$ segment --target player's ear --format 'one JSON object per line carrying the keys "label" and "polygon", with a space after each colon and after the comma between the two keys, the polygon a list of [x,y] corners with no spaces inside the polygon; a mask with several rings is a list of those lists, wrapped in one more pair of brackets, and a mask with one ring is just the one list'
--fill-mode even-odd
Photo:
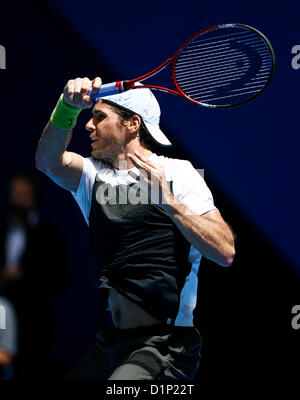
{"label": "player's ear", "polygon": [[133,115],[128,121],[127,128],[133,133],[137,132],[140,128],[141,124],[141,118],[137,115]]}

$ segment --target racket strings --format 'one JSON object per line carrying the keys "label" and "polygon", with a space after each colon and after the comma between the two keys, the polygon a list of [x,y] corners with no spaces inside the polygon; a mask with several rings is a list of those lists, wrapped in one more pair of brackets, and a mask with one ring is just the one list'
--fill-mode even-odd
{"label": "racket strings", "polygon": [[[231,28],[224,29],[224,28],[219,28],[217,36],[215,36],[215,31],[212,31],[212,37],[210,37],[209,38],[210,32],[206,34],[208,37],[204,37],[204,34],[201,38],[201,44],[204,43],[208,42],[213,43],[212,40],[216,40],[216,44],[219,40],[224,38],[224,37],[228,38],[224,40],[232,40],[232,38],[236,39],[238,35],[242,38],[243,36],[251,34],[251,31],[247,30],[241,30],[230,33],[232,34],[221,35],[221,29],[224,31]],[[199,45],[199,40],[197,43],[198,36],[188,44],[190,49],[191,48],[196,45]]]}
{"label": "racket strings", "polygon": [[[220,85],[215,85],[207,87],[205,91],[205,89],[201,92],[202,98],[203,99],[207,98],[211,96],[211,88],[215,89],[215,88],[224,86],[222,82]],[[261,85],[256,85],[252,86],[248,86],[247,89],[247,90],[252,89],[256,89],[261,87]],[[232,89],[232,92],[245,90],[245,88],[240,88],[238,89]],[[228,98],[223,96],[219,98]],[[193,90],[191,90],[191,93],[193,93]],[[250,93],[248,92],[244,91],[246,92],[244,93]],[[251,85],[250,83],[249,85]]]}
{"label": "racket strings", "polygon": [[249,29],[238,27],[223,28],[222,27],[196,37],[184,47],[176,60],[174,72],[175,78],[179,87],[186,95],[199,102],[218,105],[225,105],[233,103],[241,102],[250,97],[254,96],[263,90],[269,80],[273,68],[272,55],[269,47],[262,37]]}
{"label": "racket strings", "polygon": [[231,52],[230,50],[225,52],[219,53],[215,53],[210,57],[205,57],[207,56],[201,57],[200,55],[192,58],[190,57],[180,61],[176,66],[176,70],[180,71],[181,69],[186,70],[186,67],[192,67],[192,69],[195,65],[199,66],[200,62],[202,67],[207,65],[210,66],[216,61],[215,59],[217,56],[219,62],[225,61],[228,62],[233,60],[242,59],[241,54],[233,50]]}
{"label": "racket strings", "polygon": [[[199,44],[190,45],[186,50],[185,48],[185,53],[186,55],[190,54],[197,53],[201,50],[205,51],[206,54],[208,54],[210,50],[213,51],[221,48],[225,48],[233,40],[228,39],[226,40],[220,40],[208,43],[202,44],[203,43]],[[239,38],[235,38],[235,40],[238,40]],[[242,42],[242,37],[241,39]]]}
{"label": "racket strings", "polygon": [[227,69],[226,73],[214,74],[214,76],[211,76],[205,75],[205,77],[198,77],[192,80],[190,80],[182,81],[182,85],[186,88],[194,86],[197,82],[197,86],[199,84],[204,85],[208,83],[219,82],[221,82],[228,78],[229,79],[233,78],[236,79],[241,76],[244,76],[244,69],[240,69],[238,70],[238,74],[236,69],[229,71]]}
{"label": "racket strings", "polygon": [[[233,55],[236,57],[234,58],[239,58],[241,54],[245,54],[241,51],[237,53],[237,50],[231,49],[227,49],[229,48],[224,46],[219,48],[217,49],[218,53],[214,50],[205,52],[205,55],[201,55],[200,56],[199,51],[194,55],[188,54],[186,58],[182,57],[178,63],[177,67],[179,68],[188,64],[192,64],[199,61],[203,62],[204,61],[209,62],[218,54],[219,59],[223,58],[226,59],[229,55]],[[253,46],[256,51],[261,55],[266,55],[270,54],[268,49],[264,48],[258,48]]]}
{"label": "racket strings", "polygon": [[[208,78],[207,74],[205,75],[198,75],[195,77],[185,79],[181,79],[182,85],[184,85],[184,87],[190,87],[194,85],[195,83],[200,84],[204,84],[208,82],[214,82],[223,78],[234,76],[236,79],[240,76],[244,76],[245,70],[246,72],[249,68],[249,64],[245,65],[245,66],[238,69],[238,74],[236,68],[227,68],[223,69],[216,74],[212,77],[211,74]],[[265,79],[265,77],[269,75],[269,67],[264,67],[261,69],[261,73],[256,76],[255,80],[257,81],[261,79]]]}
{"label": "racket strings", "polygon": [[[234,60],[232,60],[224,63],[220,63],[219,65],[211,67],[211,66],[201,68],[201,67],[197,68],[193,68],[192,72],[186,71],[185,67],[181,73],[179,69],[179,71],[176,75],[177,77],[181,77],[183,82],[185,79],[185,77],[189,77],[205,75],[209,72],[222,72],[232,68],[233,66],[234,68],[236,64]],[[249,61],[248,61],[247,57],[241,57],[241,59],[244,63],[244,65],[250,65]]]}

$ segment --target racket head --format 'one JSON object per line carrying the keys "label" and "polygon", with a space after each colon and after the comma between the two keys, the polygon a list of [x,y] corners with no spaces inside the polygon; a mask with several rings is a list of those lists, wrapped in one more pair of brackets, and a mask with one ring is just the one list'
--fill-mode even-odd
{"label": "racket head", "polygon": [[234,23],[214,26],[198,33],[184,43],[174,56],[172,62],[172,76],[174,84],[180,95],[197,104],[213,108],[226,108],[246,103],[260,95],[268,86],[274,74],[275,68],[275,55],[271,43],[260,31],[247,25]]}

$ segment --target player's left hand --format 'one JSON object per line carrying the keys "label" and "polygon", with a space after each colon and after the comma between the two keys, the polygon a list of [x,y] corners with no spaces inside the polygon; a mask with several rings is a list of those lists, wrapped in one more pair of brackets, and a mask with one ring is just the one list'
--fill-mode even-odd
{"label": "player's left hand", "polygon": [[[154,199],[158,199],[157,204],[163,208],[167,204],[171,204],[174,199],[174,197],[168,186],[164,170],[162,167],[154,163],[143,156],[137,151],[134,151],[134,154],[128,153],[127,155],[134,165],[139,169],[140,173],[140,179],[148,185],[148,192],[152,204]],[[138,178],[132,173],[130,174],[135,178]],[[158,195],[161,194],[161,196]]]}

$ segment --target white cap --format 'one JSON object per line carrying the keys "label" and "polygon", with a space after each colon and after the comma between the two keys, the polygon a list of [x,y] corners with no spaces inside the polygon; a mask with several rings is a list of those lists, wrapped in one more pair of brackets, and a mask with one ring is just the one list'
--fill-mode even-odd
{"label": "white cap", "polygon": [[159,126],[160,118],[161,113],[159,104],[152,92],[147,88],[139,88],[135,89],[131,89],[121,93],[102,97],[101,98],[124,108],[139,115],[142,119],[146,127],[153,139],[161,145],[166,146],[171,146],[171,143],[164,134],[161,130]]}

